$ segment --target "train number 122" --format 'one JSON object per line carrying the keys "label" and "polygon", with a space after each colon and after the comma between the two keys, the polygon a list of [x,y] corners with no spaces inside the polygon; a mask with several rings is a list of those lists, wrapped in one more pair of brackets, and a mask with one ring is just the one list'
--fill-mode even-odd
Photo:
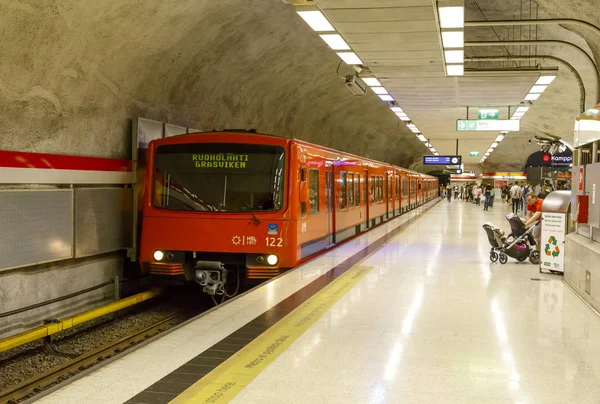
{"label": "train number 122", "polygon": [[266,238],[266,246],[269,247],[283,247],[283,238],[267,237]]}

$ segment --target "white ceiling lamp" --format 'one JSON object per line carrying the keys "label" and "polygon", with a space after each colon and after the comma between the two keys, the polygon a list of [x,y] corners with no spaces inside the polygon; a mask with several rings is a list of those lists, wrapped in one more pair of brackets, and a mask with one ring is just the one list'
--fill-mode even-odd
{"label": "white ceiling lamp", "polygon": [[464,48],[464,31],[442,31],[441,36],[442,34],[442,42],[444,48]]}
{"label": "white ceiling lamp", "polygon": [[298,13],[303,20],[315,31],[320,32],[335,31],[334,27],[330,23],[324,15],[320,11],[316,10],[309,11],[298,11]]}
{"label": "white ceiling lamp", "polygon": [[420,133],[420,130],[419,129],[415,127],[416,128],[409,128],[413,133],[418,134]]}
{"label": "white ceiling lamp", "polygon": [[346,64],[351,65],[362,65],[363,63],[361,59],[353,52],[337,52],[337,54]]}
{"label": "white ceiling lamp", "polygon": [[500,142],[504,139],[504,135],[498,135],[495,140],[495,142]]}
{"label": "white ceiling lamp", "polygon": [[488,151],[484,156],[484,157],[488,157],[490,154]]}
{"label": "white ceiling lamp", "polygon": [[405,121],[405,122],[410,121],[410,118],[407,116],[399,116],[400,120]]}
{"label": "white ceiling lamp", "polygon": [[437,151],[433,153],[435,156],[439,156],[439,154]]}
{"label": "white ceiling lamp", "polygon": [[530,90],[529,92],[531,93],[535,93],[540,94],[544,92],[546,90],[547,86],[543,85],[534,85]]}
{"label": "white ceiling lamp", "polygon": [[411,128],[416,128],[416,125],[412,123],[410,123],[406,125],[408,126],[406,127],[413,129]]}
{"label": "white ceiling lamp", "polygon": [[494,150],[494,149],[490,147],[487,151],[487,153],[488,155],[492,153]]}
{"label": "white ceiling lamp", "polygon": [[404,113],[396,113],[396,115],[400,118],[409,118],[407,117],[409,116]]}
{"label": "white ceiling lamp", "polygon": [[493,149],[497,147],[498,145],[498,143],[497,142],[493,142],[490,147],[491,148]]}
{"label": "white ceiling lamp", "polygon": [[455,6],[453,7],[439,7],[439,12],[440,24],[441,28],[464,28],[464,6]]}
{"label": "white ceiling lamp", "polygon": [[428,141],[427,140],[424,135],[420,134],[418,134],[417,137],[420,141],[424,142]]}
{"label": "white ceiling lamp", "polygon": [[384,95],[379,95],[380,99],[384,101],[390,102],[394,101],[394,98],[391,96],[387,94],[382,94]]}
{"label": "white ceiling lamp", "polygon": [[381,84],[376,78],[372,77],[361,77],[361,80],[366,84],[371,87],[380,87],[381,85]]}
{"label": "white ceiling lamp", "polygon": [[535,85],[548,85],[557,77],[555,76],[540,76],[538,80],[536,81]]}
{"label": "white ceiling lamp", "polygon": [[463,76],[464,74],[464,65],[460,64],[458,65],[447,65],[446,67],[448,76]]}
{"label": "white ceiling lamp", "polygon": [[516,112],[511,116],[516,117],[521,117],[526,113],[522,112]]}
{"label": "white ceiling lamp", "polygon": [[462,50],[446,50],[444,51],[446,63],[450,64],[455,63],[453,64],[460,63],[460,64],[464,63],[464,51]]}
{"label": "white ceiling lamp", "polygon": [[350,50],[351,48],[339,34],[322,34],[320,36],[332,50]]}
{"label": "white ceiling lamp", "polygon": [[522,105],[518,107],[515,111],[516,112],[523,112],[523,113],[528,111],[529,107],[524,105]]}
{"label": "white ceiling lamp", "polygon": [[403,113],[403,110],[399,107],[395,106],[390,108],[391,110],[397,113]]}
{"label": "white ceiling lamp", "polygon": [[371,89],[376,93],[374,94],[382,95],[389,94],[387,90],[383,87],[371,87]]}
{"label": "white ceiling lamp", "polygon": [[529,101],[533,101],[537,100],[540,96],[542,94],[534,94],[530,93],[525,96],[524,100]]}

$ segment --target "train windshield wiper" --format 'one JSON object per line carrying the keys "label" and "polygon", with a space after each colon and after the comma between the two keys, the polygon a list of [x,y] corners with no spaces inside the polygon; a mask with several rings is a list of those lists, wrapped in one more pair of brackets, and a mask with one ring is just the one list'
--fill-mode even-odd
{"label": "train windshield wiper", "polygon": [[240,198],[237,199],[245,206],[243,207],[245,207],[249,209],[249,212],[258,225],[260,225],[262,222],[256,216],[252,210],[251,206],[244,201]]}

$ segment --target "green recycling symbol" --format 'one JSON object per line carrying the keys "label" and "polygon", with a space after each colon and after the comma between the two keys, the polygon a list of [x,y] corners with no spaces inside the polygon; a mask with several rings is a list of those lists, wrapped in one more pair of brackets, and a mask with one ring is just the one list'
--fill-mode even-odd
{"label": "green recycling symbol", "polygon": [[[560,250],[557,244],[557,240],[554,236],[550,236],[548,240],[547,244],[545,244],[545,253],[547,256],[551,256],[555,258],[559,256],[560,252]],[[553,245],[555,250],[551,250]]]}

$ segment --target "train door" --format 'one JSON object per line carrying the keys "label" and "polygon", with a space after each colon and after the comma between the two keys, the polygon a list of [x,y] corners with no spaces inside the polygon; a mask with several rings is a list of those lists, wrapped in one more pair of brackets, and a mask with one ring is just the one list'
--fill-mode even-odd
{"label": "train door", "polygon": [[[362,211],[362,216],[364,224],[364,229],[368,229],[370,226],[369,204],[370,200],[369,191],[369,179],[368,170],[363,170],[363,172],[361,180],[361,184],[365,184],[362,186],[363,192],[363,202],[364,200]],[[363,226],[361,223],[361,229]]]}
{"label": "train door", "polygon": [[387,212],[386,217],[388,219],[392,217],[393,206],[392,197],[392,193],[391,189],[392,185],[392,175],[388,173],[386,177],[386,208]]}
{"label": "train door", "polygon": [[328,236],[328,244],[331,245],[336,242],[335,237],[335,214],[334,191],[334,174],[333,165],[328,162],[326,165],[325,172],[326,198],[326,205]]}

